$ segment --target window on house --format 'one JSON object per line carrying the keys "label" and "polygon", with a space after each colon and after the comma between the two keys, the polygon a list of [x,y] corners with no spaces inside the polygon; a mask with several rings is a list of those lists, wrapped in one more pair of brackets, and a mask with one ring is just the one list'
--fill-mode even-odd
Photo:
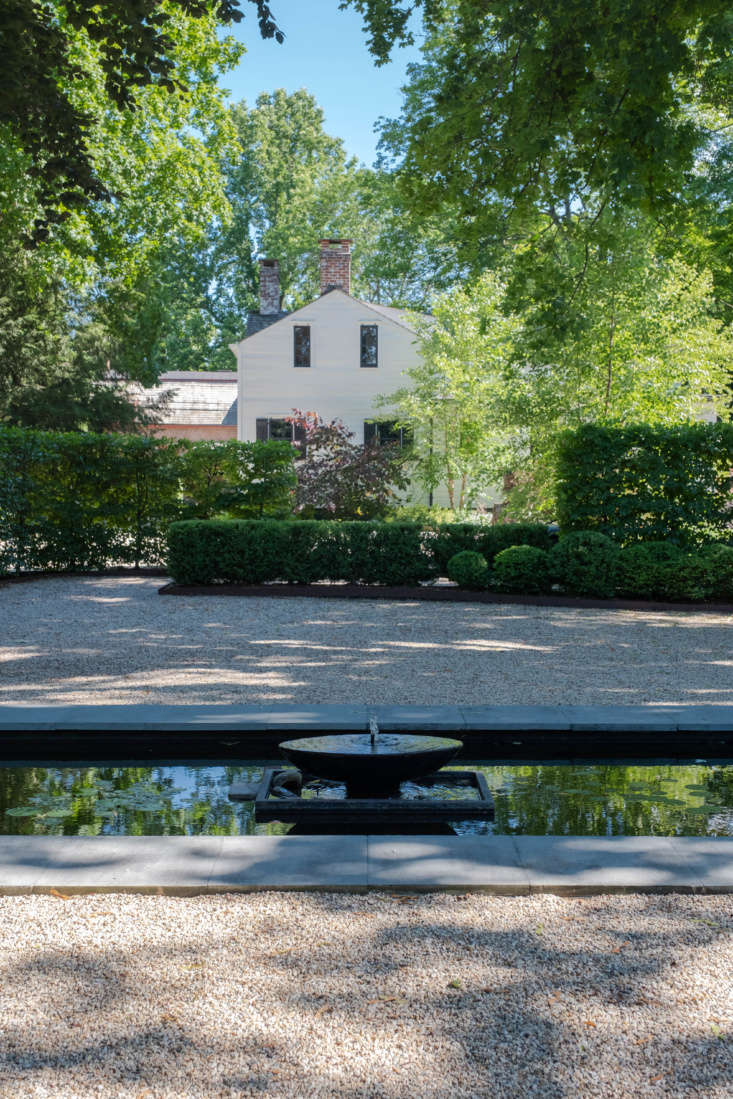
{"label": "window on house", "polygon": [[376,368],[378,365],[378,326],[369,324],[367,325],[361,325],[360,352],[360,366],[363,368]]}
{"label": "window on house", "polygon": [[392,444],[397,444],[401,448],[407,447],[412,442],[412,430],[408,427],[397,427],[397,421],[364,421],[364,446],[378,446]]}
{"label": "window on house", "polygon": [[282,440],[288,441],[298,448],[302,457],[306,454],[305,438],[305,429],[303,425],[293,423],[285,419],[271,418],[256,418],[256,441]]}
{"label": "window on house", "polygon": [[299,368],[309,368],[311,365],[311,343],[310,326],[294,326],[294,367]]}

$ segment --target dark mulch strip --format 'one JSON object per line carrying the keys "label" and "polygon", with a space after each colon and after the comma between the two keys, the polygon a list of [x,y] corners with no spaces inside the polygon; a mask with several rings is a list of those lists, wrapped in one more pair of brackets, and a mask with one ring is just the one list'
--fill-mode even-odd
{"label": "dark mulch strip", "polygon": [[686,611],[733,614],[733,604],[677,603],[614,599],[607,600],[556,595],[550,596],[513,595],[461,589],[447,586],[410,586],[392,587],[377,585],[339,584],[289,584],[283,583],[254,585],[236,584],[184,585],[169,583],[159,589],[159,595],[179,596],[295,597],[338,599],[362,599],[432,601],[549,607],[654,611]]}

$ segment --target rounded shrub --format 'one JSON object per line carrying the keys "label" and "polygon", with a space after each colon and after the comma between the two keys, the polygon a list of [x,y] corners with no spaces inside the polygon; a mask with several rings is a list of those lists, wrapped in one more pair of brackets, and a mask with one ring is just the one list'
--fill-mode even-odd
{"label": "rounded shrub", "polygon": [[621,549],[619,554],[616,587],[616,594],[630,598],[649,599],[667,599],[666,589],[665,567],[682,556],[682,551],[675,544],[664,541],[651,541],[631,545]]}
{"label": "rounded shrub", "polygon": [[708,600],[714,597],[715,592],[717,571],[714,559],[700,553],[686,553],[662,568],[665,597],[672,601],[695,602]]}
{"label": "rounded shrub", "polygon": [[558,582],[564,591],[573,595],[606,598],[612,597],[615,593],[619,548],[610,538],[596,531],[577,531],[565,535],[548,553],[551,577]]}
{"label": "rounded shrub", "polygon": [[707,546],[701,554],[711,560],[714,566],[715,580],[713,598],[728,602],[733,602],[733,546],[717,543]]}
{"label": "rounded shrub", "polygon": [[488,588],[489,571],[486,559],[480,554],[473,551],[467,550],[454,554],[447,563],[447,576],[462,588],[473,590],[480,590]]}
{"label": "rounded shrub", "polygon": [[496,555],[493,562],[492,585],[499,591],[522,594],[542,594],[551,591],[551,582],[547,552],[537,547],[525,545],[515,545],[505,549]]}

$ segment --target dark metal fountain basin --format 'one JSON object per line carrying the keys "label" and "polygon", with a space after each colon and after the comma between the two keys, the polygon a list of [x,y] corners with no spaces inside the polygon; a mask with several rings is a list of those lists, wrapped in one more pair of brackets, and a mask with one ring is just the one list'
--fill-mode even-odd
{"label": "dark metal fountain basin", "polygon": [[376,739],[368,733],[329,735],[281,742],[280,749],[283,755],[302,772],[324,778],[345,782],[350,797],[389,796],[398,790],[400,782],[432,774],[450,761],[462,747],[462,741],[421,735],[388,733],[380,733]]}

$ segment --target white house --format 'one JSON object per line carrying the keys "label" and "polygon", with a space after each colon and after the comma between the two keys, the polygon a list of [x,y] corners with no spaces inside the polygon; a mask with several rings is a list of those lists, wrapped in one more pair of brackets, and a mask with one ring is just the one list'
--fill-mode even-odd
{"label": "white house", "polygon": [[320,241],[321,296],[308,305],[290,313],[281,311],[278,262],[270,259],[260,260],[260,311],[249,315],[245,339],[230,346],[238,362],[238,439],[245,441],[287,438],[295,441],[293,426],[286,421],[294,409],[316,412],[326,421],[337,418],[343,421],[360,444],[398,434],[391,424],[375,421],[389,416],[389,409],[375,407],[375,397],[393,392],[406,384],[405,372],[418,362],[415,329],[402,310],[356,299],[350,295],[351,240],[329,239]]}

